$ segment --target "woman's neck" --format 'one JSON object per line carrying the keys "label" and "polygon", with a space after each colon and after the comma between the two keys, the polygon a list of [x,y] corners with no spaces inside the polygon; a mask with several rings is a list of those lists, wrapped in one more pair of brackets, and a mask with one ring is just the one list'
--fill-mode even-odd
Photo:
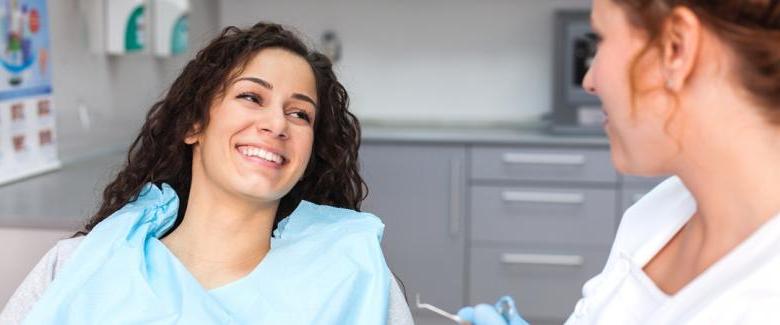
{"label": "woman's neck", "polygon": [[[681,142],[681,149],[674,171],[696,199],[697,210],[688,222],[659,252],[643,269],[665,293],[674,294],[732,251],[752,235],[769,220],[780,213],[780,168],[776,167],[780,157],[780,127],[769,126],[760,120],[749,121],[738,114],[727,118],[723,116],[696,116],[686,121],[691,122]],[[706,106],[713,115],[721,109],[714,105]],[[743,117],[752,107],[730,107],[736,109],[746,109],[740,113]],[[725,128],[725,121],[731,122]]]}
{"label": "woman's neck", "polygon": [[257,266],[270,249],[270,240],[277,204],[260,205],[222,190],[216,186],[201,186],[193,182],[185,214],[180,225],[162,241],[176,257],[180,260],[202,285],[208,289],[218,287],[243,277]]}
{"label": "woman's neck", "polygon": [[[765,223],[780,212],[780,168],[777,167],[780,160],[780,127],[765,125],[754,125],[736,122],[730,129],[712,130],[702,133],[708,135],[688,143],[684,159],[690,162],[680,170],[678,174],[697,201],[697,214],[691,222],[692,230],[701,232],[702,247],[726,253],[746,239]],[[744,109],[757,109],[752,107]]]}

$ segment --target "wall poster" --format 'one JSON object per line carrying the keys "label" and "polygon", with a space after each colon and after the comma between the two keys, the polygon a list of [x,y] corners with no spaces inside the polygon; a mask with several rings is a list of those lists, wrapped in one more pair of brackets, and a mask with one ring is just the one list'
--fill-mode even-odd
{"label": "wall poster", "polygon": [[37,174],[56,169],[61,166],[57,156],[57,142],[51,80],[49,24],[46,0],[0,0],[0,185]]}

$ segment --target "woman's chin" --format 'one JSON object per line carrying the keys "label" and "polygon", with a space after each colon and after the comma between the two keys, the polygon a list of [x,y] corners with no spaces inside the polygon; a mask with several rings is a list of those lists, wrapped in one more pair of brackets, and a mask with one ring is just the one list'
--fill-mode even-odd
{"label": "woman's chin", "polygon": [[627,175],[641,177],[656,177],[668,174],[660,170],[656,165],[648,164],[646,160],[645,163],[633,162],[627,160],[621,157],[615,157],[613,154],[613,164],[618,172],[623,175]]}
{"label": "woman's chin", "polygon": [[627,175],[635,175],[637,171],[637,166],[629,161],[621,149],[613,144],[611,150],[611,159],[614,167],[620,174]]}

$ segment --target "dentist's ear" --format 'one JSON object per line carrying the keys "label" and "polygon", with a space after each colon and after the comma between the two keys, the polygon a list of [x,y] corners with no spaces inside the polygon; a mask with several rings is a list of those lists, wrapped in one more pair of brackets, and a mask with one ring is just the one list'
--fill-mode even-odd
{"label": "dentist's ear", "polygon": [[677,92],[681,90],[693,73],[695,64],[699,57],[701,44],[702,30],[701,22],[694,12],[684,6],[679,6],[674,9],[666,20],[661,36],[662,64],[663,73],[667,90]]}

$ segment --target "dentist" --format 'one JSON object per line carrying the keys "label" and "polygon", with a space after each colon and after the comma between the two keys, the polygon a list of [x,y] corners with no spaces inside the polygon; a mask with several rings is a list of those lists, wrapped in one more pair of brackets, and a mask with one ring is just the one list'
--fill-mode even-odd
{"label": "dentist", "polygon": [[[611,146],[613,162],[619,171],[634,175],[649,176],[675,174],[625,212],[603,272],[588,281],[567,324],[766,324],[780,322],[780,219],[780,0],[594,0],[591,21],[599,40],[598,52],[582,85],[601,99],[608,118],[605,127]],[[483,305],[461,309],[459,316],[477,325],[522,324],[519,316],[509,320],[499,315],[493,306]]]}

